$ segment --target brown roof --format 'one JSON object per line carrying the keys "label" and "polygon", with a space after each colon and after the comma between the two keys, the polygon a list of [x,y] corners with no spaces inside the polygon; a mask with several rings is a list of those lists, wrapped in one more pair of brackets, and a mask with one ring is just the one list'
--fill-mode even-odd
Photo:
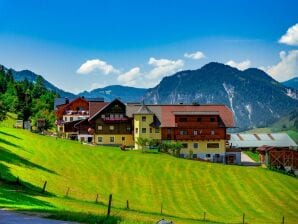
{"label": "brown roof", "polygon": [[94,115],[104,107],[108,104],[110,103],[107,102],[89,102],[89,113],[91,118]]}
{"label": "brown roof", "polygon": [[[175,114],[178,114],[182,112],[187,114],[188,112],[191,114],[196,112],[200,112],[204,114],[219,114],[226,127],[233,127],[235,126],[232,112],[227,106],[223,105],[147,105],[147,106],[157,117],[161,123],[161,127],[175,127]],[[131,117],[139,110],[142,105],[138,104],[129,104],[126,106],[127,116]]]}

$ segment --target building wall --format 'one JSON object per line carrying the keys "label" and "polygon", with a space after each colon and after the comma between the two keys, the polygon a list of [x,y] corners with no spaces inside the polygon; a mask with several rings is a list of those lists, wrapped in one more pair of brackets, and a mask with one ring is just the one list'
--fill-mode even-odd
{"label": "building wall", "polygon": [[[204,141],[193,141],[190,140],[186,141],[178,141],[182,144],[187,143],[187,148],[182,148],[181,150],[181,154],[189,154],[190,150],[192,150],[195,155],[195,153],[208,154],[218,154],[225,153],[225,140],[220,140],[214,141],[216,140]],[[207,144],[209,143],[217,143],[219,144],[219,148],[207,148]],[[196,149],[193,144],[197,144],[198,146]]]}
{"label": "building wall", "polygon": [[[160,140],[161,138],[161,132],[160,128],[154,128],[149,125],[153,122],[153,114],[149,114],[145,115],[141,114],[140,115],[136,114],[138,115],[134,115],[134,130],[133,132],[135,137],[135,141],[140,137],[144,138]],[[139,146],[135,143],[135,148],[139,150]],[[145,120],[142,119],[145,118]],[[143,131],[146,130],[146,132]]]}
{"label": "building wall", "polygon": [[[133,136],[132,134],[96,134],[95,137],[95,143],[101,145],[121,145],[132,146],[134,145]],[[111,137],[115,138],[114,139],[114,141],[111,141]],[[103,139],[101,140],[103,141],[99,141],[99,138]],[[123,139],[124,137],[124,141]]]}

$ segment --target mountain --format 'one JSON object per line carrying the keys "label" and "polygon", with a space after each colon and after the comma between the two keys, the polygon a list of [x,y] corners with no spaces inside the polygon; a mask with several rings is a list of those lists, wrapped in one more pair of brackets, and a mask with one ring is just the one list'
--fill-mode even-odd
{"label": "mountain", "polygon": [[296,78],[293,78],[289,80],[282,83],[284,86],[292,88],[298,90],[298,77],[294,77]]}
{"label": "mountain", "polygon": [[236,131],[244,130],[259,127],[267,126],[281,117],[285,115],[290,111],[298,108],[298,91],[284,86],[270,77],[269,75],[259,69],[251,68],[244,71],[239,71],[238,69],[219,63],[212,62],[199,69],[183,71],[179,72],[172,76],[166,77],[156,87],[149,89],[144,98],[146,103],[151,103],[155,104],[160,103],[188,103],[211,104],[223,104],[228,105],[235,115],[235,120],[237,128]]}
{"label": "mountain", "polygon": [[[30,82],[35,82],[35,81],[38,76],[38,75],[33,72],[29,70],[15,71],[17,70],[11,69],[13,76],[16,81],[21,81],[26,79]],[[51,83],[44,79],[44,85],[45,85],[47,89],[51,90],[57,93],[62,97],[74,98],[76,95],[72,93],[64,91],[65,90],[60,89]],[[4,68],[4,69],[8,70],[8,69],[3,66]],[[0,66],[2,66],[1,64]]]}
{"label": "mountain", "polygon": [[145,94],[147,90],[148,89],[130,87],[118,85],[113,85],[102,88],[95,89],[89,92],[87,91],[82,92],[77,95],[82,96],[83,96],[87,98],[102,97],[107,101],[111,101],[116,98],[120,98],[122,101],[127,102],[140,102]]}

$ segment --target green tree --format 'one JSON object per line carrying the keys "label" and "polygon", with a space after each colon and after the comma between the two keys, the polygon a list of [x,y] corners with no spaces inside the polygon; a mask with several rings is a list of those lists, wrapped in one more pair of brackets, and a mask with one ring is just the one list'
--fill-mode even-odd
{"label": "green tree", "polygon": [[146,147],[149,142],[149,139],[141,137],[138,137],[136,143],[141,149],[143,153],[144,152],[144,148]]}

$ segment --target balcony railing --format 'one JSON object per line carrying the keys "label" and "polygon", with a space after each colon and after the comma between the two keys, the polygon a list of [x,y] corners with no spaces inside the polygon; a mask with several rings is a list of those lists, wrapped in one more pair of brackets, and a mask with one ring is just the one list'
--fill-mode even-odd
{"label": "balcony railing", "polygon": [[89,115],[89,111],[80,111],[72,110],[68,110],[67,112],[66,110],[66,115]]}
{"label": "balcony railing", "polygon": [[178,140],[215,140],[224,139],[219,135],[175,135],[175,138]]}
{"label": "balcony railing", "polygon": [[222,127],[216,122],[199,122],[195,123],[189,122],[178,122],[180,123],[175,123],[175,127],[192,128],[213,128]]}

